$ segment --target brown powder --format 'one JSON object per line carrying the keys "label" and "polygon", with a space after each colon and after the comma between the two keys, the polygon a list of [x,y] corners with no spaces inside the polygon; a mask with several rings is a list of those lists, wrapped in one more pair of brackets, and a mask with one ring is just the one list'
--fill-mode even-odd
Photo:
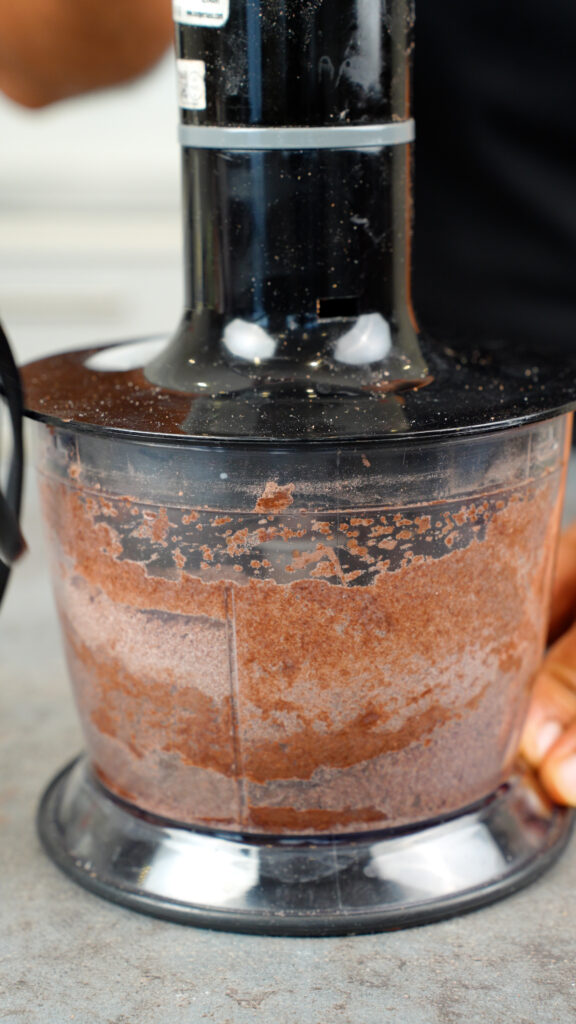
{"label": "brown powder", "polygon": [[263,493],[259,498],[253,511],[263,513],[277,513],[283,511],[293,504],[292,493],[294,489],[294,485],[279,486],[274,481],[269,481],[266,485]]}
{"label": "brown powder", "polygon": [[[336,517],[287,513],[293,490],[268,484],[253,513],[214,516],[214,512],[145,507],[124,497],[82,493],[76,481],[45,480],[43,496],[56,559],[56,591],[70,667],[89,752],[101,778],[112,791],[150,812],[190,824],[271,833],[338,832],[391,827],[436,817],[467,805],[491,792],[505,777],[515,753],[529,689],[541,656],[559,502],[559,471],[491,500],[455,503],[449,508],[362,511],[341,524]],[[257,515],[274,513],[273,521],[263,530]]]}

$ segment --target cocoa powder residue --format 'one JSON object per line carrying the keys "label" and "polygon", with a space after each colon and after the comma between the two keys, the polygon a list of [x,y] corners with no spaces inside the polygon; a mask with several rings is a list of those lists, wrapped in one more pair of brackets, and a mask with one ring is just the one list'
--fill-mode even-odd
{"label": "cocoa powder residue", "polygon": [[269,481],[266,485],[264,491],[257,501],[254,510],[255,512],[266,513],[278,513],[283,511],[293,504],[293,498],[294,484],[291,483],[284,486],[280,486],[273,481]]}
{"label": "cocoa powder residue", "polygon": [[[542,650],[559,493],[559,472],[498,497],[436,509],[379,510],[319,519],[290,511],[293,488],[268,483],[253,512],[254,522],[239,514],[204,516],[199,510],[142,507],[125,497],[83,493],[75,480],[44,480],[43,496],[56,562],[56,588],[70,667],[89,750],[99,774],[109,788],[151,812],[188,823],[246,831],[285,833],[383,828],[446,814],[491,792],[503,778],[513,757],[528,693]],[[272,517],[264,528],[255,517],[264,513]]]}

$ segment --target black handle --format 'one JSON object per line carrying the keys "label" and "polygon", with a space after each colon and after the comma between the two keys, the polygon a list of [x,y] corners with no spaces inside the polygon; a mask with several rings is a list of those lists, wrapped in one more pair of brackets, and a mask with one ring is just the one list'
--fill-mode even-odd
{"label": "black handle", "polygon": [[0,391],[5,399],[8,408],[13,438],[12,455],[5,495],[0,491],[0,600],[8,581],[9,567],[23,551],[25,546],[19,527],[19,519],[22,491],[23,469],[23,449],[22,426],[23,401],[19,374],[11,352],[6,334],[0,323]]}

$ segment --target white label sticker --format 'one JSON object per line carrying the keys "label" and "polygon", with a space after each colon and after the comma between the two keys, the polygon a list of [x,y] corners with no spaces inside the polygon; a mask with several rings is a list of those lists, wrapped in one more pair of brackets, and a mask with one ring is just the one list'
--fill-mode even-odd
{"label": "white label sticker", "polygon": [[204,110],[206,106],[206,97],[205,78],[206,66],[204,61],[198,60],[188,60],[178,59],[177,64],[178,96],[180,107],[184,109],[197,110]]}
{"label": "white label sticker", "polygon": [[181,24],[205,27],[219,28],[227,23],[229,16],[229,0],[173,0],[173,13],[174,21]]}

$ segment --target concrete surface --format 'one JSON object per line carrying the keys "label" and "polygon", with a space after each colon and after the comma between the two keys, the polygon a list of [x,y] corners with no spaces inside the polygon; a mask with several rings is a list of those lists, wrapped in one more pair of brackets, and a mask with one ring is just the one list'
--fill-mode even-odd
{"label": "concrete surface", "polygon": [[[38,799],[46,782],[82,745],[70,697],[47,576],[35,498],[31,487],[27,496],[26,532],[32,549],[12,581],[0,622],[0,910],[0,1021],[12,1024],[163,1024],[275,1022],[282,1024],[482,1024],[565,1024],[576,1020],[576,844],[546,877],[522,893],[484,910],[440,924],[391,934],[330,939],[274,939],[200,931],[147,918],[102,902],[69,882],[43,855],[35,835],[34,818]],[[569,505],[576,510],[572,482]]]}

